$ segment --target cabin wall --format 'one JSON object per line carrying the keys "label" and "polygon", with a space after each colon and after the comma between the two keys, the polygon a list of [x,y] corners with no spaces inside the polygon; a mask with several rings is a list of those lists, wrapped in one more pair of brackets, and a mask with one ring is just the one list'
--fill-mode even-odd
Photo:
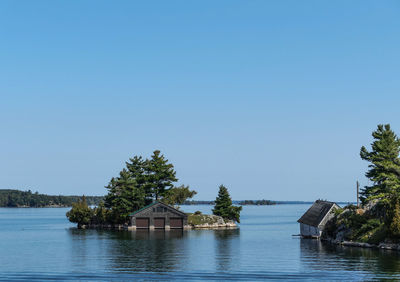
{"label": "cabin wall", "polygon": [[187,216],[182,216],[181,214],[175,213],[172,209],[166,208],[162,212],[158,212],[157,209],[158,205],[155,205],[144,210],[136,214],[130,218],[130,225],[127,229],[136,229],[136,218],[144,218],[148,219],[149,227],[148,227],[151,231],[158,227],[156,221],[163,219],[164,221],[164,229],[167,230],[171,229],[170,223],[171,219],[173,220],[178,218],[182,220],[182,228],[185,228],[187,225]]}
{"label": "cabin wall", "polygon": [[318,226],[321,231],[323,230],[327,222],[335,216],[334,210],[340,207],[336,206],[338,205],[334,205],[329,212],[323,219],[320,223],[319,226]]}
{"label": "cabin wall", "polygon": [[301,223],[300,224],[300,232],[301,236],[306,237],[320,237],[322,232],[318,227],[316,227],[308,225]]}

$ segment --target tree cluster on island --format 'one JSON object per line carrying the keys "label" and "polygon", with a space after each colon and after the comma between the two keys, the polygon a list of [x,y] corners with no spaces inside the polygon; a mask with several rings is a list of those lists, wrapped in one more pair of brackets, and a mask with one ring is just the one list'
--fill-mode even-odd
{"label": "tree cluster on island", "polygon": [[351,205],[336,211],[336,215],[326,226],[323,236],[328,238],[377,244],[385,242],[400,242],[400,141],[396,134],[391,129],[389,124],[384,125],[378,125],[377,130],[372,133],[373,140],[370,152],[362,145],[360,152],[361,159],[369,162],[368,170],[365,175],[370,181],[372,185],[366,186],[362,189],[360,199],[363,207]]}
{"label": "tree cluster on island", "polygon": [[240,223],[240,213],[243,207],[239,206],[233,206],[231,198],[227,189],[224,185],[220,185],[218,195],[215,201],[215,205],[213,210],[212,210],[214,215],[216,215],[220,216],[225,219],[236,221]]}
{"label": "tree cluster on island", "polygon": [[[190,198],[197,194],[197,192],[184,185],[174,186],[177,181],[175,167],[156,149],[150,159],[145,159],[141,156],[135,156],[128,161],[120,173],[118,177],[113,177],[107,186],[108,194],[104,197],[104,201],[94,208],[90,208],[87,204],[85,197],[72,205],[72,209],[66,214],[70,221],[78,224],[78,227],[89,224],[102,225],[128,224],[129,218],[129,214],[142,208],[155,201],[160,201],[169,205],[181,205]],[[241,208],[233,207],[232,202],[225,187],[223,187],[226,191],[222,195],[221,202],[222,206],[216,210],[216,213],[223,213],[223,217],[227,219],[239,221]]]}

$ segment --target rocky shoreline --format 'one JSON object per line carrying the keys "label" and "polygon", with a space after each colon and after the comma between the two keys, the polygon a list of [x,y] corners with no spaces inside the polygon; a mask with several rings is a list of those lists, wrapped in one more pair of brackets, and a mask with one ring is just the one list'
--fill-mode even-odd
{"label": "rocky shoreline", "polygon": [[352,247],[369,248],[377,249],[392,250],[400,251],[400,244],[392,243],[384,243],[384,242],[377,244],[373,244],[361,242],[347,241],[340,241],[332,239],[321,239],[321,241],[322,241],[337,245]]}
{"label": "rocky shoreline", "polygon": [[208,223],[196,225],[188,225],[191,227],[188,229],[234,229],[238,228],[237,224],[232,221],[227,221],[229,222],[222,223],[218,223],[208,224]]}
{"label": "rocky shoreline", "polygon": [[[205,223],[207,224],[193,225],[188,225],[183,228],[183,230],[207,229],[211,230],[226,229],[236,229],[239,227],[233,222],[226,222],[228,223],[220,224],[211,224]],[[83,225],[77,228],[82,229],[97,229],[116,230],[131,230],[128,225],[121,225],[101,224],[91,224],[87,225]]]}
{"label": "rocky shoreline", "polygon": [[189,214],[188,217],[188,225],[191,227],[188,229],[233,229],[238,228],[237,224],[234,221],[230,220],[226,220],[220,216],[212,215],[208,215],[199,213],[195,213],[193,214]]}
{"label": "rocky shoreline", "polygon": [[[183,230],[206,229],[212,230],[225,229],[235,229],[239,227],[234,221],[230,220],[224,220],[222,217],[214,215],[190,214],[189,217],[188,224],[184,226]],[[96,229],[117,230],[132,230],[128,224],[89,224],[87,225],[78,226],[78,228],[83,229]]]}

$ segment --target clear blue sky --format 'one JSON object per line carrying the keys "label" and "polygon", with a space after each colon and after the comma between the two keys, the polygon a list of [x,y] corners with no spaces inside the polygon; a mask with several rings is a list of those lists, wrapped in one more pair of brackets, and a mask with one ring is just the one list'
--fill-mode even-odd
{"label": "clear blue sky", "polygon": [[188,184],[199,192],[195,199],[215,199],[219,183],[227,185],[234,199],[312,200],[322,198],[337,201],[355,201],[355,180],[367,184],[364,174],[367,164],[359,159],[359,147],[371,144],[371,133],[378,123],[389,123],[400,135],[400,1],[116,1],[94,1],[0,1],[0,188],[30,189],[48,194],[106,194],[104,186],[117,174],[128,158],[134,155],[150,156],[153,149],[160,149],[175,166],[180,183]]}

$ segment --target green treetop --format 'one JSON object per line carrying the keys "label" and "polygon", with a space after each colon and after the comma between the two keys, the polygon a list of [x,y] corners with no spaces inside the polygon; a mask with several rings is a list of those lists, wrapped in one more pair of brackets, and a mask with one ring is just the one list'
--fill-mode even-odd
{"label": "green treetop", "polygon": [[145,169],[147,176],[147,182],[145,186],[146,194],[150,195],[153,199],[158,200],[164,196],[166,191],[173,187],[174,182],[179,181],[176,177],[176,173],[172,164],[168,163],[168,160],[161,154],[159,150],[156,150],[151,157],[151,159],[146,161]]}
{"label": "green treetop", "polygon": [[163,199],[162,197],[162,202],[169,205],[180,205],[184,203],[188,198],[192,198],[193,196],[197,194],[197,192],[189,189],[189,186],[182,185],[178,187],[174,187],[165,192]]}
{"label": "green treetop", "polygon": [[142,187],[138,186],[136,180],[132,177],[127,169],[123,169],[120,173],[119,177],[115,178],[112,178],[109,184],[106,188],[109,189],[109,193],[105,196],[105,206],[111,209],[116,223],[125,223],[127,220],[130,213],[141,208],[145,205],[145,198],[144,191]]}
{"label": "green treetop", "polygon": [[232,205],[232,201],[228,191],[227,189],[224,185],[220,185],[219,188],[219,192],[217,197],[215,201],[215,205],[213,210],[212,210],[214,215],[217,215],[222,217],[225,219],[233,220],[239,222],[240,224],[240,211],[242,210],[242,206],[238,207]]}
{"label": "green treetop", "polygon": [[369,169],[366,173],[366,177],[372,181],[372,186],[366,186],[361,193],[361,199],[363,203],[367,202],[374,199],[381,199],[386,200],[393,196],[398,196],[400,191],[400,161],[399,157],[400,149],[400,141],[396,135],[391,129],[389,124],[384,125],[378,125],[377,130],[372,133],[374,140],[371,146],[373,150],[369,152],[364,146],[361,148],[360,155],[362,159],[370,162]]}
{"label": "green treetop", "polygon": [[72,206],[71,210],[66,213],[67,218],[72,222],[78,224],[78,228],[80,228],[84,225],[85,225],[89,224],[92,217],[93,216],[92,211],[88,206],[86,201],[86,197],[82,195],[82,199],[72,204]]}
{"label": "green treetop", "polygon": [[[108,210],[106,212],[108,222],[110,217],[113,223],[125,223],[128,219],[128,214],[141,208],[155,200],[160,200],[165,202],[170,205],[181,204],[188,198],[193,197],[197,192],[191,191],[188,186],[175,187],[174,184],[177,180],[175,171],[173,165],[169,163],[159,151],[155,151],[150,159],[144,159],[140,156],[135,156],[126,163],[126,167],[120,173],[118,177],[113,177],[106,187],[109,191],[105,198],[105,206]],[[99,213],[104,212],[100,208]],[[103,216],[99,216],[101,219]]]}

